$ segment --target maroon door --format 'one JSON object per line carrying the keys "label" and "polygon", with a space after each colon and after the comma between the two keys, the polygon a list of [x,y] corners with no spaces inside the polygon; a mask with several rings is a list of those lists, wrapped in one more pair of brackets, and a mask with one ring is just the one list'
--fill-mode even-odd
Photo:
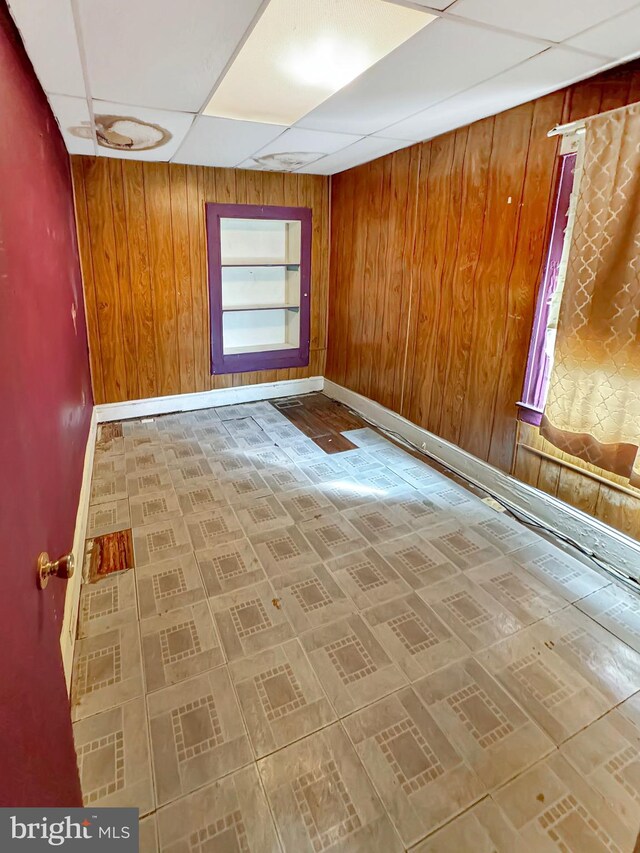
{"label": "maroon door", "polygon": [[40,549],[58,557],[72,546],[88,425],[92,406],[80,273],[78,261],[68,157],[55,122],[2,0],[0,4],[0,584],[0,806],[81,805],[81,800],[59,641],[66,583],[55,578],[43,592],[35,584],[35,560]]}

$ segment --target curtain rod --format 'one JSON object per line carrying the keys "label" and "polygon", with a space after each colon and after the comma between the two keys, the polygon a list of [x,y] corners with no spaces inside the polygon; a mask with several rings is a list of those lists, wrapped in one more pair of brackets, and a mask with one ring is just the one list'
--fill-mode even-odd
{"label": "curtain rod", "polygon": [[558,135],[565,135],[573,133],[581,133],[585,131],[585,125],[588,120],[607,115],[626,109],[633,106],[640,106],[640,101],[635,103],[626,105],[596,114],[568,123],[561,125],[557,125],[548,132],[547,136],[552,137]]}

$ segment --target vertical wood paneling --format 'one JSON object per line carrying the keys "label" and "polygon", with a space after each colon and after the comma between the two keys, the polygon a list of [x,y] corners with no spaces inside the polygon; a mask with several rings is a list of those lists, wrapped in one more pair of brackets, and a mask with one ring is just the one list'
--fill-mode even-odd
{"label": "vertical wood paneling", "polygon": [[[640,61],[636,61],[504,113],[337,175],[332,178],[328,378],[376,400],[485,460],[623,528],[634,523],[624,516],[619,490],[613,498],[578,472],[565,468],[562,457],[542,459],[517,441],[516,403],[521,393],[535,303],[548,237],[548,227],[556,183],[558,139],[546,137],[550,127],[637,100],[640,94]],[[541,439],[537,443],[534,432],[527,438],[553,457],[557,452]]]}
{"label": "vertical wood paneling", "polygon": [[[326,177],[221,169],[86,157],[72,157],[79,241],[85,290],[95,401],[101,403],[318,375],[325,373],[327,334],[329,215],[329,181]],[[313,209],[311,353],[309,367],[218,376],[210,375],[209,312],[206,255],[205,202],[215,202],[309,206]]]}

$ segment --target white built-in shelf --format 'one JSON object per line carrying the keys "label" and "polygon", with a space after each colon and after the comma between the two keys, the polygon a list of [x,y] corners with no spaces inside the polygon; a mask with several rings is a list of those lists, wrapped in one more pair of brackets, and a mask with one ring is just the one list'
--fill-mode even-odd
{"label": "white built-in shelf", "polygon": [[298,348],[298,343],[278,342],[280,343],[258,344],[252,344],[244,346],[226,347],[224,349],[224,354],[227,355],[246,353],[296,349]]}
{"label": "white built-in shelf", "polygon": [[291,303],[284,304],[282,303],[264,304],[256,303],[254,304],[244,304],[223,306],[222,311],[224,312],[228,312],[264,310],[299,310],[299,304]]}
{"label": "white built-in shelf", "polygon": [[295,262],[271,258],[233,258],[231,259],[224,259],[221,264],[222,267],[284,267],[296,269],[301,265]]}

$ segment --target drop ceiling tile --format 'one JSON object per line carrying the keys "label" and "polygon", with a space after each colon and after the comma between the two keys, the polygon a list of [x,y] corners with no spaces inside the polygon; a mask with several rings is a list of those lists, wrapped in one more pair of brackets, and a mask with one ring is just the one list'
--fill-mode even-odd
{"label": "drop ceiling tile", "polygon": [[316,162],[296,170],[300,173],[328,175],[336,174],[345,170],[378,158],[411,144],[403,140],[393,139],[386,139],[379,137],[364,137],[346,148],[322,158]]}
{"label": "drop ceiling tile", "polygon": [[301,128],[295,127],[288,130],[256,152],[255,156],[262,156],[268,154],[292,152],[315,153],[322,155],[330,154],[340,150],[362,138],[363,137],[356,135],[308,130]]}
{"label": "drop ceiling tile", "polygon": [[209,166],[234,167],[261,147],[276,137],[280,136],[285,127],[278,125],[242,121],[204,116],[200,116],[196,120],[176,154],[173,158],[173,162]]}
{"label": "drop ceiling tile", "polygon": [[469,19],[498,27],[557,42],[561,42],[582,31],[636,5],[637,0],[549,0],[538,0],[534,3],[529,0],[459,0],[447,11]]}
{"label": "drop ceiling tile", "polygon": [[158,108],[197,112],[207,99],[214,84],[225,67],[261,5],[259,0],[169,0],[78,0],[92,97],[99,99]]}
{"label": "drop ceiling tile", "polygon": [[330,98],[298,122],[299,126],[311,129],[367,135],[379,131],[383,136],[385,128],[405,118],[518,63],[543,49],[539,42],[491,31],[458,21],[439,19],[418,33],[338,93]]}
{"label": "drop ceiling tile", "polygon": [[[95,155],[95,151],[93,138],[90,134],[90,116],[87,101],[83,98],[73,97],[62,95],[47,95],[49,102],[62,134],[68,153],[75,154]],[[85,132],[89,137],[80,137],[72,132],[71,128],[78,128],[80,132]]]}
{"label": "drop ceiling tile", "polygon": [[[121,159],[133,159],[149,161],[168,161],[173,156],[184,139],[193,122],[194,116],[188,113],[152,109],[109,102],[94,99],[93,107],[96,126],[102,121],[103,126],[109,127],[116,117],[120,122],[133,119],[159,128],[169,133],[171,138],[155,148],[144,150],[128,150],[114,149],[101,145],[99,134],[97,150],[99,155]],[[115,129],[122,133],[126,133],[128,129],[121,124]]]}
{"label": "drop ceiling tile", "polygon": [[10,9],[24,42],[27,52],[42,86],[46,92],[74,96],[85,97],[85,87],[70,0],[10,0]]}
{"label": "drop ceiling tile", "polygon": [[613,59],[628,59],[640,53],[640,6],[637,6],[627,12],[594,27],[568,40],[567,44],[578,48],[607,56]]}
{"label": "drop ceiling tile", "polygon": [[[411,5],[415,5],[438,11],[442,11],[445,10],[452,5],[455,0],[411,0]],[[395,2],[395,0],[391,0],[391,2]]]}
{"label": "drop ceiling tile", "polygon": [[577,53],[561,48],[548,48],[546,51],[497,76],[389,128],[387,132],[398,138],[404,138],[415,142],[432,138],[445,132],[507,109],[568,85],[575,80],[594,73],[606,63],[605,59]]}

